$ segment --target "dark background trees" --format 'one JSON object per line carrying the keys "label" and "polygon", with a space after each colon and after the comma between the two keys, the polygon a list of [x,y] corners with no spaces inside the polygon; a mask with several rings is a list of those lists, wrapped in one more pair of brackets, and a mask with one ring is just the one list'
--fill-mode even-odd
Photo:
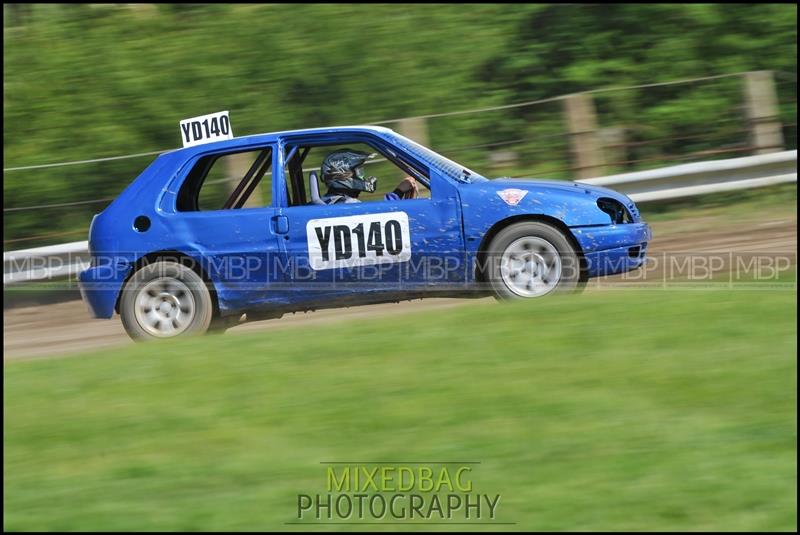
{"label": "dark background trees", "polygon": [[[235,135],[336,124],[351,124],[547,98],[574,92],[754,70],[776,70],[784,123],[796,123],[797,5],[217,5],[187,4],[4,5],[4,168],[145,152],[177,147],[179,119],[229,109]],[[740,134],[741,87],[736,77],[708,83],[606,93],[596,101],[600,123],[625,129],[627,141],[694,136],[627,155],[628,160],[701,150],[734,142]],[[428,126],[433,148],[440,150],[525,138],[532,141],[519,149],[519,170],[566,179],[562,112],[557,104],[432,120]],[[4,209],[115,196],[153,159],[144,158],[4,173]],[[102,203],[58,209],[5,212],[4,240],[85,229],[91,214],[102,208]],[[488,164],[486,148],[447,154],[479,170]],[[702,136],[714,124],[714,136]]]}

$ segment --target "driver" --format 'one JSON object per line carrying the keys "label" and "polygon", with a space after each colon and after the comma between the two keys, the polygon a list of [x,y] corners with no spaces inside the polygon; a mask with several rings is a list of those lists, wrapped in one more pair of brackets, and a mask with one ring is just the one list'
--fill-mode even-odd
{"label": "driver", "polygon": [[[362,165],[374,155],[346,148],[329,153],[324,160],[321,167],[321,178],[329,190],[321,199],[327,204],[362,202],[357,198],[362,191],[370,193],[376,191],[377,177],[371,177],[365,178]],[[406,198],[413,199],[417,197],[418,193],[417,184],[414,178],[406,176],[393,191],[385,194],[385,200],[398,200]]]}

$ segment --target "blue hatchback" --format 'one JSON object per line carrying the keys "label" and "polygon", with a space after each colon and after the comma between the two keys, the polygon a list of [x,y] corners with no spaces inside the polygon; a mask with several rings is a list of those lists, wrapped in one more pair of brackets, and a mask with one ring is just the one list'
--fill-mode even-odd
{"label": "blue hatchback", "polygon": [[[223,329],[242,320],[278,317],[286,312],[437,296],[480,296],[492,294],[502,299],[533,298],[578,288],[589,278],[637,269],[643,264],[651,232],[628,197],[608,189],[577,183],[555,181],[488,179],[388,129],[362,126],[301,130],[248,136],[179,149],[161,155],[91,223],[89,240],[92,265],[80,275],[81,291],[94,317],[109,318],[117,311],[130,337],[139,340]],[[356,202],[326,203],[318,173],[325,156],[344,148],[374,155],[365,165],[377,178],[377,192],[360,196]],[[385,195],[403,177],[418,185],[419,195]]]}

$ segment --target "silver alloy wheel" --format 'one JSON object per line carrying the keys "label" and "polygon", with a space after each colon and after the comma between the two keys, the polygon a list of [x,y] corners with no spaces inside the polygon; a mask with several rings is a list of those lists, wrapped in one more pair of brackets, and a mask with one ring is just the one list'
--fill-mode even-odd
{"label": "silver alloy wheel", "polygon": [[195,301],[189,288],[183,281],[169,277],[161,277],[148,282],[139,292],[136,298],[135,317],[140,326],[151,335],[157,337],[170,337],[178,335],[190,326],[195,315]]}
{"label": "silver alloy wheel", "polygon": [[540,297],[550,292],[557,286],[562,274],[562,264],[560,255],[555,246],[543,238],[531,236],[527,236],[517,239],[508,245],[502,255],[500,268],[502,280],[511,292],[521,297]]}

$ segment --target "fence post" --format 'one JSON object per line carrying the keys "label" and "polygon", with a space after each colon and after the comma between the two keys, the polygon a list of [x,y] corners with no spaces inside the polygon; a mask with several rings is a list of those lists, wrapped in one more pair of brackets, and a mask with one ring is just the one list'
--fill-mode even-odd
{"label": "fence post", "polygon": [[603,156],[597,137],[597,125],[595,109],[591,95],[584,93],[578,93],[564,97],[564,108],[572,156],[572,164],[577,178],[588,178],[602,176],[604,167]]}
{"label": "fence post", "polygon": [[[396,121],[398,133],[424,146],[429,147],[429,142],[426,118],[406,118]],[[400,172],[397,176],[401,178],[406,174]]]}
{"label": "fence post", "polygon": [[397,131],[402,135],[409,138],[426,147],[429,145],[428,132],[426,119],[422,118],[406,118],[397,121]]}
{"label": "fence post", "polygon": [[772,71],[754,71],[744,73],[744,85],[746,117],[748,122],[750,146],[754,149],[754,154],[760,154],[783,151],[784,147],[783,133],[778,111],[776,91]]}

